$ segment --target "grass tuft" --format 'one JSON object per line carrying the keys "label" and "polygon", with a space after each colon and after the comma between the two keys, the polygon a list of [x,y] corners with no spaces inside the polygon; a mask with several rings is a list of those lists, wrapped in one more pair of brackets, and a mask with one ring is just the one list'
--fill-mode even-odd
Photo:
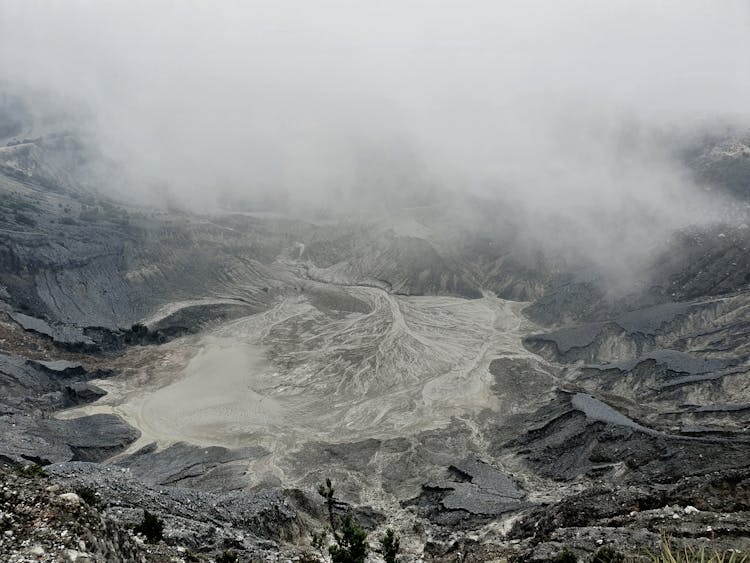
{"label": "grass tuft", "polygon": [[747,555],[738,550],[715,551],[712,553],[707,552],[705,546],[698,549],[688,547],[680,548],[675,548],[672,544],[671,538],[662,534],[661,549],[659,553],[649,553],[649,557],[652,563],[750,563]]}

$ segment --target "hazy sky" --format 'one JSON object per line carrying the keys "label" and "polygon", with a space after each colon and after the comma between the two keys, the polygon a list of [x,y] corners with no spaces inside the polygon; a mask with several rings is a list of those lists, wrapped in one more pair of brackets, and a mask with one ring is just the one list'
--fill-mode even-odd
{"label": "hazy sky", "polygon": [[351,188],[351,184],[387,182],[386,178],[365,178],[380,166],[402,170],[396,184],[407,174],[429,177],[429,182],[459,183],[464,188],[527,179],[530,158],[542,177],[557,178],[582,160],[611,159],[608,135],[620,131],[623,118],[663,123],[682,122],[716,114],[747,114],[750,102],[750,3],[743,1],[452,1],[159,1],[6,0],[0,4],[0,69],[7,82],[47,90],[89,109],[105,149],[130,163],[130,172],[142,180],[168,181],[188,193],[215,189],[218,183],[249,190],[262,186],[299,192]]}
{"label": "hazy sky", "polygon": [[[83,111],[77,118],[106,154],[123,164],[120,190],[148,195],[164,186],[192,205],[212,205],[219,193],[248,194],[270,191],[295,201],[339,205],[370,205],[413,190],[436,187],[457,193],[498,194],[529,210],[527,220],[538,226],[549,212],[599,218],[607,224],[627,208],[637,217],[641,209],[669,210],[664,231],[641,234],[627,222],[616,238],[664,235],[706,211],[699,193],[695,199],[683,170],[666,155],[663,132],[719,118],[740,123],[750,114],[750,4],[747,0],[603,1],[408,1],[196,1],[4,0],[0,5],[0,74],[11,88],[54,93],[58,106]],[[591,242],[595,237],[591,223],[581,226],[581,237]],[[599,251],[611,254],[613,241],[604,241]]]}

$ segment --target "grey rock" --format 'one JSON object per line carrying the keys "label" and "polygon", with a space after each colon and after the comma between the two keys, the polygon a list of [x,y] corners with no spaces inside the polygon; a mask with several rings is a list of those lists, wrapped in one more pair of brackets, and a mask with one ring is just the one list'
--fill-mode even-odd
{"label": "grey rock", "polygon": [[[225,472],[215,470],[220,467],[233,462],[258,459],[268,455],[268,451],[260,447],[242,448],[234,450],[216,446],[201,447],[181,442],[158,451],[153,444],[118,462],[118,466],[126,468],[147,483],[164,485],[182,483],[206,489],[226,490],[231,488],[231,477]],[[241,465],[234,469],[240,475],[235,475],[235,481],[245,471]],[[238,483],[237,488],[242,487]]]}
{"label": "grey rock", "polygon": [[32,331],[48,337],[54,341],[64,345],[72,345],[93,346],[94,342],[84,334],[82,329],[73,325],[57,324],[51,325],[47,321],[18,312],[10,312],[9,316],[26,330]]}

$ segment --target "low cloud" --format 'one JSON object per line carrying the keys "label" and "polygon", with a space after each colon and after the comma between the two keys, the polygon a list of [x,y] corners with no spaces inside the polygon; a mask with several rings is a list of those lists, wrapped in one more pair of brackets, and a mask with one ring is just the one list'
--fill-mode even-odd
{"label": "low cloud", "polygon": [[750,94],[750,10],[746,2],[547,1],[261,2],[98,2],[92,1],[43,2],[11,0],[0,5],[0,61],[6,88],[34,101],[38,116],[34,131],[63,124],[79,129],[119,171],[103,188],[157,203],[166,192],[187,206],[203,209],[229,201],[245,200],[292,207],[385,211],[463,195],[506,202],[531,239],[551,238],[586,250],[596,261],[621,256],[622,270],[628,269],[648,245],[691,223],[713,220],[712,207],[670,150],[670,144],[711,122],[747,123]]}

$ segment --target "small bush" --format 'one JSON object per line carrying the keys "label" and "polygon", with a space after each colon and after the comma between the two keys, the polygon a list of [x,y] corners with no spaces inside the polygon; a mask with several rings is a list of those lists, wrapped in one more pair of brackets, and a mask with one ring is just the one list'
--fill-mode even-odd
{"label": "small bush", "polygon": [[132,325],[130,330],[134,335],[143,337],[147,336],[149,332],[148,327],[141,323],[137,323]]}
{"label": "small bush", "polygon": [[153,543],[163,539],[164,522],[160,518],[146,510],[144,512],[144,516],[142,522],[134,527],[134,532],[137,534],[142,534],[148,541]]}
{"label": "small bush", "polygon": [[164,335],[159,331],[150,331],[148,327],[140,323],[136,323],[131,326],[131,328],[122,331],[124,342],[129,345],[143,345],[155,343],[161,343],[165,341]]}
{"label": "small bush", "polygon": [[388,528],[386,531],[385,535],[380,538],[381,552],[386,563],[394,563],[396,562],[400,547],[400,539],[395,534],[392,529]]}
{"label": "small bush", "polygon": [[229,550],[230,551],[224,551],[221,555],[216,558],[216,563],[239,563],[239,559],[237,555],[233,551]]}
{"label": "small bush", "polygon": [[95,507],[99,506],[101,504],[101,500],[94,489],[90,487],[78,487],[75,491],[83,501],[90,506]]}
{"label": "small bush", "polygon": [[21,475],[28,477],[38,477],[45,478],[50,475],[45,471],[43,467],[37,464],[28,464],[30,465],[20,466],[17,468],[17,472]]}
{"label": "small bush", "polygon": [[202,555],[202,554],[194,552],[190,550],[186,550],[183,556],[184,560],[191,563],[197,563],[201,562],[208,561],[208,557]]}
{"label": "small bush", "polygon": [[[318,489],[319,495],[324,498],[328,513],[332,537],[334,543],[328,546],[328,551],[332,563],[364,563],[368,555],[369,547],[367,540],[367,533],[349,513],[337,519],[334,513],[336,508],[342,504],[335,496],[335,492],[330,479],[326,479],[325,485],[320,485]],[[312,542],[313,547],[323,552],[327,541],[327,533],[323,531],[313,535]]]}
{"label": "small bush", "polygon": [[591,563],[624,563],[625,557],[623,554],[608,546],[606,546],[599,549],[594,555]]}
{"label": "small bush", "polygon": [[729,550],[721,552],[707,553],[704,546],[697,550],[687,547],[681,549],[677,549],[672,546],[671,539],[663,534],[661,542],[661,548],[660,552],[655,554],[649,552],[649,557],[652,563],[746,563],[750,561],[749,556],[738,550]]}
{"label": "small bush", "polygon": [[343,515],[339,521],[339,533],[336,537],[336,543],[329,547],[329,552],[333,563],[364,563],[368,555],[367,532],[358,525],[351,515]]}
{"label": "small bush", "polygon": [[577,563],[578,559],[576,555],[567,548],[564,548],[562,552],[558,553],[551,561],[554,563]]}

